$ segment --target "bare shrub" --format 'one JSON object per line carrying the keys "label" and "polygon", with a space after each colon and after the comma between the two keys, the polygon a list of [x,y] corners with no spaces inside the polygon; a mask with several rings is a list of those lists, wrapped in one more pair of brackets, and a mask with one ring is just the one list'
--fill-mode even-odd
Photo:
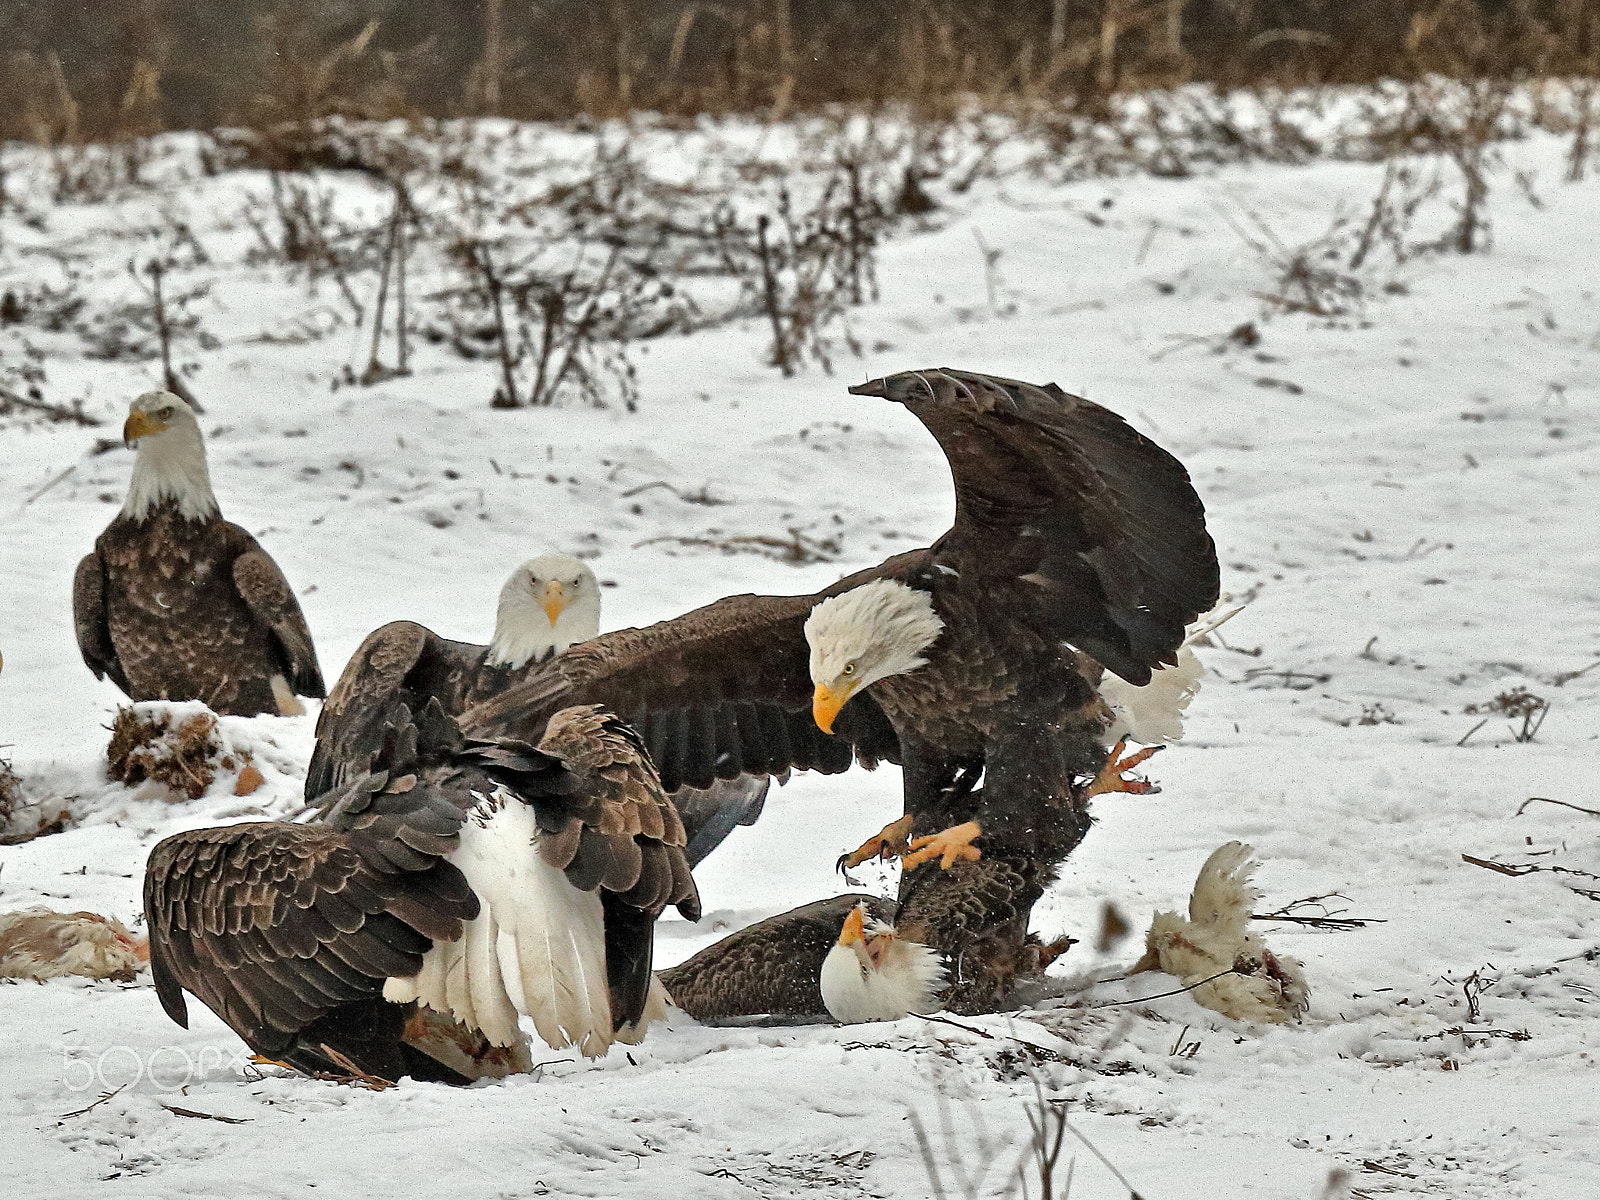
{"label": "bare shrub", "polygon": [[[875,259],[877,247],[893,222],[891,209],[864,187],[860,164],[845,162],[825,181],[814,203],[800,206],[786,183],[778,187],[774,214],[762,212],[748,221],[727,204],[719,207],[709,218],[707,232],[728,274],[740,282],[744,312],[761,315],[771,329],[768,361],[789,377],[809,358],[831,373],[834,340],[829,328],[839,322],[849,306],[876,297]],[[860,355],[860,347],[845,327],[839,335],[850,352]]]}
{"label": "bare shrub", "polygon": [[1515,742],[1528,743],[1534,740],[1548,713],[1550,706],[1549,701],[1532,693],[1525,687],[1520,686],[1499,694],[1486,703],[1467,705],[1463,711],[1468,714],[1481,714],[1502,715],[1517,723],[1511,726]]}
{"label": "bare shrub", "polygon": [[450,244],[451,257],[465,283],[431,297],[440,303],[433,322],[422,330],[425,337],[450,344],[463,358],[495,357],[501,376],[491,403],[495,407],[549,406],[565,395],[600,408],[618,399],[628,411],[636,411],[638,395],[636,371],[629,356],[630,342],[663,332],[679,323],[676,289],[655,269],[650,251],[634,252],[616,240],[562,245],[551,242],[514,258],[502,241],[465,236]]}

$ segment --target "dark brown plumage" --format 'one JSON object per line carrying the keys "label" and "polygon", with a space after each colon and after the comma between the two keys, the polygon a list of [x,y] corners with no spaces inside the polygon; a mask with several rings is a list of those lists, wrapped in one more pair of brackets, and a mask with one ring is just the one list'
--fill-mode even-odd
{"label": "dark brown plumage", "polygon": [[[1104,712],[1093,686],[1101,665],[1137,685],[1175,656],[1189,624],[1218,598],[1218,567],[1200,502],[1181,463],[1108,410],[1056,388],[946,369],[903,373],[850,390],[902,403],[934,434],[950,463],[957,498],[955,524],[933,547],[900,555],[809,597],[734,596],[661,625],[607,635],[574,649],[547,677],[509,690],[463,718],[535,727],[552,708],[576,702],[606,704],[639,728],[667,785],[789,769],[844,770],[852,761],[899,761],[917,835],[975,820],[992,869],[975,892],[963,872],[908,872],[901,893],[940,915],[978,905],[960,921],[928,920],[930,942],[954,961],[981,958],[994,967],[955,972],[952,1007],[983,1008],[1010,986],[1007,961],[1019,960],[1030,906],[1089,826],[1085,785],[1104,764]],[[805,720],[813,704],[832,736]],[[887,645],[888,668],[865,669]],[[868,621],[887,605],[882,631]]]}
{"label": "dark brown plumage", "polygon": [[247,531],[214,515],[194,521],[181,516],[173,502],[164,502],[142,523],[120,516],[97,538],[95,550],[80,561],[74,584],[74,613],[81,655],[97,677],[107,677],[134,700],[201,700],[217,712],[249,716],[283,711],[271,681],[277,676],[293,694],[321,697],[325,690],[305,618],[282,572]]}
{"label": "dark brown plumage", "polygon": [[82,658],[97,677],[107,677],[134,700],[201,700],[218,712],[249,716],[300,711],[294,695],[324,696],[325,690],[305,618],[281,570],[247,531],[221,518],[209,483],[203,442],[192,411],[175,395],[154,391],[134,400],[124,430],[126,441],[139,444],[127,503],[76,569],[73,595],[75,626]]}
{"label": "dark brown plumage", "polygon": [[[383,742],[385,720],[396,699],[417,712],[431,700],[437,701],[447,715],[458,716],[471,705],[495,697],[514,685],[537,681],[553,672],[561,656],[549,653],[516,667],[492,663],[490,646],[448,640],[415,622],[396,621],[371,632],[352,656],[318,716],[316,745],[307,771],[305,794],[308,801],[367,773]],[[688,861],[693,867],[738,824],[752,824],[761,812],[771,781],[747,776],[733,780],[711,779],[705,788],[682,786],[672,789],[672,799],[686,827]]]}
{"label": "dark brown plumage", "polygon": [[659,977],[677,1005],[701,1021],[761,1015],[780,1017],[822,1017],[827,1015],[818,981],[822,963],[838,939],[844,918],[857,903],[866,903],[869,915],[883,922],[892,922],[897,907],[891,900],[863,894],[847,894],[817,901],[752,924],[708,946],[678,966],[659,972]]}
{"label": "dark brown plumage", "polygon": [[[604,948],[590,947],[608,982],[608,1018],[603,1029],[565,1031],[588,1052],[599,1052],[619,1028],[641,1020],[649,993],[651,926],[669,903],[695,919],[699,904],[683,849],[684,832],[632,733],[612,716],[587,706],[555,713],[537,746],[512,738],[466,740],[435,699],[415,717],[401,701],[392,704],[384,745],[368,774],[321,798],[317,816],[307,824],[255,823],[177,834],[153,849],[146,871],[145,903],[154,978],[163,1007],[177,1023],[187,1025],[184,989],[203,1000],[257,1052],[309,1071],[339,1069],[324,1043],[368,1073],[393,1079],[402,1074],[460,1082],[462,1077],[407,1042],[405,1028],[412,1006],[383,1000],[386,981],[416,979],[434,948],[458,940],[488,902],[468,880],[485,855],[504,855],[524,872],[529,852],[563,875],[573,894],[602,892]],[[491,829],[507,809],[527,811],[533,839],[480,843],[475,858],[459,858],[466,824]],[[517,920],[562,921],[560,908],[518,914],[513,902],[496,913],[507,936],[515,936]],[[526,963],[511,995],[541,983],[560,991],[561,976],[540,976]],[[488,1011],[464,1024],[489,1029]]]}
{"label": "dark brown plumage", "polygon": [[352,655],[318,715],[317,739],[305,780],[305,796],[309,801],[366,774],[382,743],[385,724],[396,700],[419,712],[430,699],[437,700],[445,713],[455,717],[474,702],[491,697],[517,682],[540,675],[550,660],[534,660],[518,668],[488,664],[490,647],[443,638],[419,623],[392,621],[369,634]]}

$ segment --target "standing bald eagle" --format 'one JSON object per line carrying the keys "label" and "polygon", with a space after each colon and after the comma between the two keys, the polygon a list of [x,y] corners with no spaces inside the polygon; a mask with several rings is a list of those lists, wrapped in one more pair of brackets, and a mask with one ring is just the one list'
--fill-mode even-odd
{"label": "standing bald eagle", "polygon": [[391,700],[384,741],[370,772],[322,798],[314,821],[251,823],[181,833],[158,844],[149,857],[144,890],[153,981],[168,1016],[187,1026],[185,989],[201,999],[258,1053],[308,1071],[344,1071],[465,1082],[482,1066],[437,1043],[441,1024],[528,1063],[517,1018],[527,1016],[547,1044],[602,1055],[614,1040],[636,1041],[666,1001],[651,973],[653,923],[668,904],[695,920],[700,907],[683,849],[683,829],[633,731],[596,706],[569,707],[551,716],[534,744],[508,736],[465,738],[434,698],[416,716],[401,699]]}
{"label": "standing bald eagle", "polygon": [[924,841],[902,880],[901,933],[941,951],[952,964],[951,1008],[980,1010],[1005,993],[1024,962],[1028,914],[1058,865],[1088,830],[1088,787],[1105,763],[1103,708],[1086,672],[1092,662],[1139,686],[1175,657],[1188,625],[1218,598],[1218,568],[1202,505],[1181,463],[1108,410],[1055,388],[942,368],[901,374],[850,389],[903,404],[935,435],[951,466],[956,492],[956,523],[932,548],[907,552],[808,597],[735,596],[648,629],[618,631],[575,648],[552,671],[464,714],[464,723],[536,724],[567,703],[604,703],[639,728],[668,785],[797,768],[843,771],[854,759],[899,761],[903,768],[906,812]]}
{"label": "standing bald eagle", "polygon": [[76,570],[73,599],[77,638],[83,659],[98,678],[108,677],[133,700],[201,700],[217,712],[247,716],[304,712],[296,697],[326,694],[305,616],[280,569],[246,530],[222,519],[210,484],[203,439],[193,411],[180,397],[159,390],[135,398],[124,426],[124,440],[137,451],[126,503]]}
{"label": "standing bald eagle", "polygon": [[[488,646],[449,640],[412,621],[394,621],[370,633],[352,656],[318,717],[316,745],[306,774],[305,793],[308,802],[367,773],[385,737],[386,722],[397,698],[418,712],[433,698],[450,717],[519,683],[539,678],[573,645],[597,636],[601,612],[601,586],[587,564],[567,554],[545,554],[522,564],[513,571],[500,591],[494,633]],[[753,823],[762,810],[770,780],[748,777],[730,780],[713,779],[707,788],[676,787],[671,796],[687,831],[686,854],[693,867],[737,825]]]}

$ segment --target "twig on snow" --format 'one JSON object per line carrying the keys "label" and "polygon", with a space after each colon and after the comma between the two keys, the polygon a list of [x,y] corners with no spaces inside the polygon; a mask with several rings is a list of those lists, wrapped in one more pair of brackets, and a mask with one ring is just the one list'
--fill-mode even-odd
{"label": "twig on snow", "polygon": [[1559,800],[1541,797],[1530,797],[1519,806],[1514,815],[1520,816],[1530,804],[1537,802],[1556,804],[1589,815],[1600,817],[1600,810],[1587,808]]}
{"label": "twig on snow", "polygon": [[1134,1004],[1177,995],[1192,991],[1208,983],[1227,975],[1236,973],[1235,968],[1231,967],[1194,984],[1151,995],[1123,1000],[1098,1003],[1087,1007],[1093,1009]]}
{"label": "twig on snow", "polygon": [[102,1094],[100,1098],[84,1108],[65,1114],[59,1119],[64,1120],[83,1115],[114,1097],[129,1085],[124,1083],[113,1090]]}
{"label": "twig on snow", "polygon": [[240,1124],[249,1122],[251,1118],[239,1118],[207,1113],[162,1103],[161,1107],[178,1116],[189,1118],[205,1119],[230,1124]]}

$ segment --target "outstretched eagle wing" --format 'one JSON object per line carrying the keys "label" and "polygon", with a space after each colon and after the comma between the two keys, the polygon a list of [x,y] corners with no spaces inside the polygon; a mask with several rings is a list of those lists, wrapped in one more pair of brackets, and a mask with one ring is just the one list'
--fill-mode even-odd
{"label": "outstretched eagle wing", "polygon": [[237,525],[226,523],[230,539],[240,547],[231,565],[234,583],[242,600],[255,618],[271,631],[284,657],[288,683],[297,695],[324,697],[326,689],[303,612],[287,580],[274,560],[258,545],[250,534]]}
{"label": "outstretched eagle wing", "polygon": [[849,389],[854,394],[884,397],[905,405],[936,437],[952,469],[957,501],[955,525],[932,549],[934,576],[958,577],[1008,607],[1039,634],[1077,647],[1129,682],[1142,686],[1159,663],[1172,662],[1189,623],[1216,603],[1219,577],[1214,545],[1205,527],[1203,506],[1182,464],[1114,413],[1051,384],[1041,386],[954,369],[934,369],[897,374]]}
{"label": "outstretched eagle wing", "polygon": [[386,723],[392,718],[396,699],[419,713],[430,698],[437,697],[447,713],[459,712],[482,664],[487,647],[449,640],[414,622],[396,620],[370,633],[351,657],[319,714],[316,731],[317,742],[308,768],[304,792],[308,802],[367,774],[383,744]]}
{"label": "outstretched eagle wing", "polygon": [[536,739],[550,713],[571,705],[599,704],[627,720],[639,733],[668,792],[686,786],[708,789],[716,779],[780,775],[790,770],[844,771],[854,762],[898,761],[898,739],[875,700],[863,693],[849,701],[830,736],[818,729],[810,713],[812,690],[803,625],[813,606],[825,597],[880,576],[910,569],[924,552],[912,552],[848,578],[815,595],[781,596],[738,595],[646,628],[620,630],[572,647],[544,674],[464,712],[461,727],[471,737],[484,730],[517,730],[520,737]]}
{"label": "outstretched eagle wing", "polygon": [[128,683],[111,638],[104,600],[104,568],[98,549],[81,559],[75,574],[73,593],[73,605],[76,634],[81,656],[97,678],[108,677],[126,694],[129,690]]}
{"label": "outstretched eagle wing", "polygon": [[147,864],[144,894],[153,979],[163,1008],[176,1023],[188,1027],[184,989],[198,997],[261,1054],[280,1056],[304,1027],[342,1004],[380,995],[386,977],[415,975],[432,941],[459,937],[463,920],[476,916],[477,903],[460,872],[433,854],[420,854],[402,841],[315,824],[249,823],[177,834],[156,845]]}

